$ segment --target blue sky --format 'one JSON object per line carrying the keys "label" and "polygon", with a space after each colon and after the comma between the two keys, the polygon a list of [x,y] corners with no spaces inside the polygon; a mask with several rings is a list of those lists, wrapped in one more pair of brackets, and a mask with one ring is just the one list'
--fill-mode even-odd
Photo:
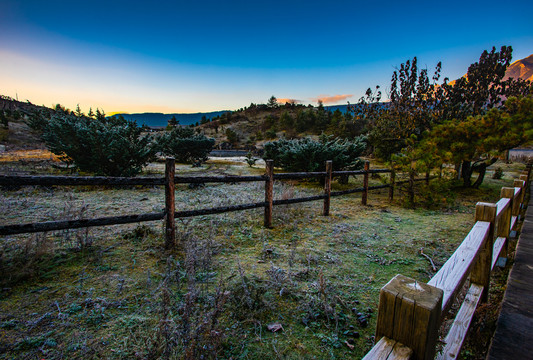
{"label": "blue sky", "polygon": [[453,79],[463,75],[471,63],[478,60],[481,52],[494,46],[511,45],[514,49],[514,60],[533,54],[533,1],[500,2],[489,1],[408,2],[310,1],[122,1],[0,0],[0,93],[47,106],[60,103],[72,109],[79,103],[82,110],[102,108],[107,112],[194,112],[241,108],[252,103],[265,103],[271,95],[315,104],[319,97],[332,104],[355,103],[368,87],[380,85],[386,89],[394,68],[414,56],[418,57],[419,65],[433,69],[438,61],[443,61],[443,74]]}

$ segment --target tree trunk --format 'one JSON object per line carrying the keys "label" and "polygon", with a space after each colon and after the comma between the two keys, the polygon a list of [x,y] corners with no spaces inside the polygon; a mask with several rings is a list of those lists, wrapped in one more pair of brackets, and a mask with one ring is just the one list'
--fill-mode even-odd
{"label": "tree trunk", "polygon": [[476,171],[480,174],[476,180],[472,186],[472,187],[477,188],[483,183],[486,172],[487,167],[495,163],[498,159],[497,158],[493,158],[487,163],[488,162],[484,162],[477,164],[476,164],[472,167],[472,171]]}
{"label": "tree trunk", "polygon": [[471,161],[463,161],[462,164],[461,171],[461,175],[463,179],[463,181],[464,187],[469,188],[471,187],[471,182],[472,170]]}
{"label": "tree trunk", "polygon": [[456,179],[459,180],[461,179],[461,163],[457,163],[456,165],[455,163]]}
{"label": "tree trunk", "polygon": [[478,171],[479,174],[478,177],[472,186],[472,187],[477,189],[482,183],[484,179],[486,172],[487,164],[483,163],[478,167],[476,167]]}

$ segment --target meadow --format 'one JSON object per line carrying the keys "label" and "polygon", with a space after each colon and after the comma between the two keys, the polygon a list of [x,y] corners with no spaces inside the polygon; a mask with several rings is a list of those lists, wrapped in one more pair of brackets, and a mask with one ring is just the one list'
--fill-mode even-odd
{"label": "meadow", "polygon": [[[402,207],[402,195],[398,193],[393,204],[388,201],[388,189],[369,193],[368,206],[361,206],[360,194],[332,198],[330,216],[321,216],[322,202],[274,207],[273,229],[264,229],[262,209],[178,220],[178,239],[184,246],[184,252],[164,250],[163,222],[153,222],[2,237],[0,244],[0,358],[99,358],[122,359],[141,358],[308,359],[361,358],[372,346],[380,288],[398,273],[423,281],[430,279],[435,272],[429,258],[437,268],[447,260],[472,226],[475,203],[479,201],[496,202],[501,186],[511,186],[513,177],[522,169],[520,165],[497,163],[491,169],[503,167],[503,179],[487,179],[480,189],[455,190],[452,198],[431,209]],[[0,219],[5,224],[160,211],[164,208],[164,189],[160,187],[28,187],[2,189]],[[235,184],[213,184],[192,188],[184,184],[176,186],[176,211],[263,201],[264,183]],[[200,169],[178,164],[176,174],[242,175],[263,174],[261,165],[250,168],[242,162],[211,160]],[[30,159],[21,154],[20,158],[1,158],[1,173],[57,173],[65,171],[50,167],[49,153]],[[317,182],[275,182],[274,199],[320,194],[323,190]],[[145,175],[161,175],[165,164],[152,163],[145,170]],[[363,181],[360,176],[347,185],[333,184],[333,191],[358,186]],[[475,349],[467,346],[464,356],[475,358]],[[497,296],[503,286],[495,285]]]}

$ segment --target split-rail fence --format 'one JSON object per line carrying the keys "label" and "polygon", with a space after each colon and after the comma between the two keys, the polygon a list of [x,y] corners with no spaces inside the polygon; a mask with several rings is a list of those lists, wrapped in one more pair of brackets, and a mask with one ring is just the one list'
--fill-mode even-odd
{"label": "split-rail fence", "polygon": [[[394,170],[386,169],[370,169],[370,163],[366,161],[363,170],[347,171],[332,171],[333,166],[332,161],[326,161],[326,170],[322,172],[274,173],[273,160],[267,160],[265,174],[253,176],[176,176],[175,169],[175,159],[167,158],[165,164],[165,177],[91,177],[69,176],[26,176],[0,175],[0,186],[17,186],[30,185],[53,186],[58,185],[75,186],[79,185],[100,186],[132,186],[137,185],[165,187],[165,209],[161,212],[104,217],[100,218],[50,221],[35,223],[6,225],[0,226],[0,236],[26,233],[30,233],[111,225],[143,222],[148,221],[165,220],[165,247],[170,248],[181,244],[175,244],[175,219],[223,213],[258,208],[264,208],[264,226],[268,228],[272,227],[272,218],[273,206],[323,200],[323,215],[329,215],[331,197],[355,193],[362,193],[362,204],[367,205],[369,191],[389,188],[389,199],[393,199],[395,186],[405,183],[410,183],[411,189],[414,182],[424,180],[428,183],[429,177],[415,179],[413,174],[408,180],[396,181],[396,175]],[[220,207],[181,211],[176,211],[174,193],[176,184],[221,183],[237,183],[240,182],[265,182],[265,201],[254,203],[231,205]],[[311,178],[325,178],[324,194],[305,197],[277,200],[273,200],[273,186],[275,180],[296,180]],[[340,191],[331,191],[331,181],[334,176],[363,175],[363,187]],[[388,184],[369,186],[369,174],[390,173],[390,180]]]}

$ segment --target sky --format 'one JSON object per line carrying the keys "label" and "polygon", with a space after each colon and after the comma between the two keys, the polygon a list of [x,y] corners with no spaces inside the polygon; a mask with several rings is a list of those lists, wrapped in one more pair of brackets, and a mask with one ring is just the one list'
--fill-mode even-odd
{"label": "sky", "polygon": [[83,111],[99,108],[110,114],[118,112],[139,112],[188,113],[238,109],[254,103],[266,103],[273,94],[279,99],[292,99],[305,104],[315,104],[320,99],[326,104],[356,103],[368,87],[379,85],[386,91],[395,67],[416,56],[420,67],[427,67],[431,74],[439,60],[443,65],[442,75],[454,79],[465,74],[470,64],[477,61],[483,50],[508,45],[513,46],[513,59],[517,60],[533,54],[533,0],[520,0],[507,3],[493,0],[436,2],[430,1],[300,1],[206,0],[202,1],[70,0],[0,0],[0,94],[41,105],[50,106],[59,103],[73,110],[78,104]]}

